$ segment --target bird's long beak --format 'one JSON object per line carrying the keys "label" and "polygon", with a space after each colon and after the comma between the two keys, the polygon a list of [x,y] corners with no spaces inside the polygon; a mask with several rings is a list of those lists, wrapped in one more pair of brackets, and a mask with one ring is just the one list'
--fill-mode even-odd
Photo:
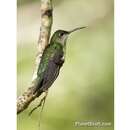
{"label": "bird's long beak", "polygon": [[71,33],[81,29],[88,28],[86,27],[79,27],[74,29],[70,31],[69,32],[70,35]]}

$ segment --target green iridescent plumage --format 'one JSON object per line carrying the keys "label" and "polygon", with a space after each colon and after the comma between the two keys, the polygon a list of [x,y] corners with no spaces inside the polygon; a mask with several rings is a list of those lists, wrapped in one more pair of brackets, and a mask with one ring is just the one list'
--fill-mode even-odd
{"label": "green iridescent plumage", "polygon": [[42,92],[48,89],[53,83],[56,79],[59,74],[60,69],[62,66],[64,62],[65,53],[66,45],[66,41],[68,37],[68,35],[72,32],[76,31],[77,30],[82,28],[77,28],[73,30],[68,32],[63,30],[59,30],[54,33],[52,37],[49,45],[47,46],[42,55],[38,70],[37,75],[37,79],[35,79],[35,84],[34,93],[38,91]]}

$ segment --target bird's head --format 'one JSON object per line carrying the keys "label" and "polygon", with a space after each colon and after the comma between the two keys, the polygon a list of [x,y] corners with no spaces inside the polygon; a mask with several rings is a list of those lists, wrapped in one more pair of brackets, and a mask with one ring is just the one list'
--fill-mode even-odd
{"label": "bird's head", "polygon": [[87,27],[79,27],[81,28],[76,28],[70,31],[58,30],[53,34],[51,41],[52,42],[54,43],[55,42],[59,43],[64,46],[66,43],[67,37],[68,39],[69,34],[71,34],[71,33],[81,29],[85,28]]}

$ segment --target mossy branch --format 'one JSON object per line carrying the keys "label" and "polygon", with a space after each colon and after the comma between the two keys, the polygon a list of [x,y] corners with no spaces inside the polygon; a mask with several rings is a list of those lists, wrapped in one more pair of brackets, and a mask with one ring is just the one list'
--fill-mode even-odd
{"label": "mossy branch", "polygon": [[[38,53],[36,57],[36,65],[33,76],[32,81],[30,86],[22,95],[17,98],[17,114],[18,114],[23,111],[28,107],[30,103],[42,94],[44,92],[36,92],[34,95],[33,91],[36,86],[35,85],[35,80],[37,77],[37,72],[41,57],[42,54],[45,48],[49,43],[49,41],[51,29],[53,18],[52,14],[53,10],[52,5],[52,0],[41,0],[41,22],[40,33],[38,43]],[[43,95],[46,96],[46,95],[47,94]]]}

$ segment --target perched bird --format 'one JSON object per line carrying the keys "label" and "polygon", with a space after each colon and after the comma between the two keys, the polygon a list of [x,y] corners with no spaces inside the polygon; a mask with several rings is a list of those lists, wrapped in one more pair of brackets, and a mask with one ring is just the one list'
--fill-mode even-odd
{"label": "perched bird", "polygon": [[50,43],[45,49],[42,55],[39,66],[37,74],[37,78],[35,80],[35,84],[34,93],[37,92],[43,92],[47,90],[53,83],[55,81],[59,74],[60,69],[62,66],[65,60],[66,43],[68,37],[71,33],[80,29],[86,28],[84,27],[79,27],[81,28],[77,28],[70,31],[59,30],[54,33],[50,41]]}

